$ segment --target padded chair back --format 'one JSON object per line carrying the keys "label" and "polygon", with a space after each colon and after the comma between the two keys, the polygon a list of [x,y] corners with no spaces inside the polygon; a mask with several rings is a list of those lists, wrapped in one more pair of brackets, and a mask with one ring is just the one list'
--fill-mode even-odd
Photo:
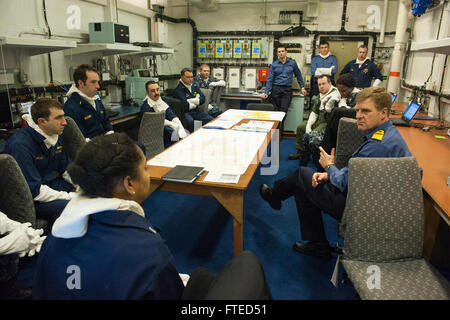
{"label": "padded chair back", "polygon": [[178,99],[173,97],[166,92],[166,94],[165,96],[161,96],[162,100],[166,102],[178,118],[182,121],[184,120],[184,111],[182,106],[182,102]]}
{"label": "padded chair back", "polygon": [[266,111],[275,111],[275,107],[272,104],[268,103],[248,103],[247,106],[247,110],[251,110]]}
{"label": "padded chair back", "polygon": [[359,147],[363,142],[363,138],[366,132],[357,130],[356,120],[351,118],[344,117],[339,120],[339,123],[337,137],[337,141],[335,153],[335,164],[338,168],[342,168],[347,166],[348,162],[352,155]]}
{"label": "padded chair back", "polygon": [[221,96],[225,88],[224,86],[218,86],[213,88],[212,96],[210,101],[211,101],[217,104],[218,105],[220,104]]}
{"label": "padded chair back", "polygon": [[48,223],[44,220],[36,219],[36,213],[33,198],[31,192],[24,176],[19,166],[14,158],[8,154],[0,154],[0,210],[11,219],[22,223],[26,222],[30,222],[34,228],[44,228]]}
{"label": "padded chair back", "polygon": [[72,160],[75,160],[76,156],[78,152],[86,143],[86,141],[81,131],[75,121],[70,117],[66,116],[67,125],[66,125],[61,136],[63,141],[65,151]]}
{"label": "padded chair back", "polygon": [[199,110],[205,113],[208,113],[208,106],[212,100],[212,94],[213,90],[211,89],[202,88],[200,89],[205,96],[205,102],[201,105],[199,106]]}
{"label": "padded chair back", "polygon": [[377,262],[389,262],[422,258],[424,213],[420,172],[416,159],[412,157],[404,157],[402,158],[352,158],[349,162],[349,179],[346,205],[341,223],[345,227],[344,238],[344,259]]}
{"label": "padded chair back", "polygon": [[144,144],[146,149],[146,158],[148,159],[158,154],[164,150],[164,128],[165,112],[143,112],[139,130],[138,137],[138,141]]}

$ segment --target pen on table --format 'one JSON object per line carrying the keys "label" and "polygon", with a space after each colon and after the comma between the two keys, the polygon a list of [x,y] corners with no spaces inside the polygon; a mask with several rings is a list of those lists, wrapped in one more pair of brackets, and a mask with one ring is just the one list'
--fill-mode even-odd
{"label": "pen on table", "polygon": [[213,127],[209,126],[211,127],[202,127],[205,129],[214,129],[221,130],[225,130],[225,128],[219,127]]}

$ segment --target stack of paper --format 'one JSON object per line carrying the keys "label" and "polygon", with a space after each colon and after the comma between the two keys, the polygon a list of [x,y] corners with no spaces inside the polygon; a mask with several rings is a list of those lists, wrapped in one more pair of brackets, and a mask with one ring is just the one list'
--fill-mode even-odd
{"label": "stack of paper", "polygon": [[250,122],[246,123],[234,127],[233,130],[244,131],[265,132],[269,132],[273,126],[273,122],[267,121],[248,121]]}

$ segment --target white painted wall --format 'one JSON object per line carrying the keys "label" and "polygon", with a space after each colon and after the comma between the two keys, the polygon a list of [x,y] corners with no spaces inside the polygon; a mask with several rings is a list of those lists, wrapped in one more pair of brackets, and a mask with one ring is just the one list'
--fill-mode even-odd
{"label": "white painted wall", "polygon": [[[278,25],[279,10],[307,10],[307,1],[249,0],[245,1],[225,0],[217,0],[216,10],[206,10],[187,4],[188,0],[152,0],[151,3],[165,6],[165,15],[176,18],[190,18],[195,21],[198,31],[233,31],[237,30],[266,31],[278,31],[287,29],[291,25]],[[109,0],[46,0],[49,25],[55,39],[63,39],[84,42],[88,42],[88,22],[104,21],[106,16],[105,5]],[[46,29],[42,13],[42,0],[21,0],[9,1],[1,0],[0,5],[0,36],[29,37],[44,37]],[[192,67],[192,27],[186,23],[176,24],[168,22],[168,45],[175,49],[175,54],[157,58],[159,74],[178,74],[182,67]],[[118,22],[129,25],[131,42],[137,41],[142,42],[151,40],[152,35],[149,28],[154,24],[147,19],[153,14],[145,10],[148,0],[119,0]],[[27,57],[24,51],[7,49],[2,53],[7,68],[19,68],[28,75],[32,85],[47,85],[49,80],[49,75],[46,55]],[[311,31],[340,31],[343,5],[343,1],[332,1],[326,0],[319,3],[319,15],[317,19],[304,17],[303,25]],[[379,8],[380,18],[383,11],[383,1],[348,0],[346,25],[346,31],[368,31],[367,21],[370,15],[367,11],[368,6],[374,5]],[[404,77],[408,83],[418,85],[427,79],[430,73],[433,54],[416,52],[412,54]],[[440,9],[435,9],[418,18],[409,21],[413,31],[413,41],[424,41],[428,39],[435,39],[440,16]],[[93,55],[65,56],[60,52],[51,53],[55,82],[69,82],[68,67],[91,62],[100,57]],[[72,5],[78,6],[81,11],[81,25],[79,30],[71,30],[67,28],[66,22],[70,15],[66,9]],[[395,31],[398,1],[389,1],[386,32]],[[440,78],[444,57],[436,57],[432,78],[436,80]],[[298,42],[304,45],[313,39],[309,37],[282,38],[286,42]],[[450,76],[444,74],[444,92],[450,92]],[[383,46],[388,47],[393,46],[393,37],[387,35]],[[309,68],[301,57],[300,62],[303,73]],[[384,63],[383,75],[389,73],[389,63]],[[132,5],[133,10],[120,9],[126,5]],[[147,16],[142,16],[141,12],[146,12]],[[450,28],[447,24],[447,37]],[[294,21],[298,17],[292,16]],[[448,105],[443,106],[448,109]]]}

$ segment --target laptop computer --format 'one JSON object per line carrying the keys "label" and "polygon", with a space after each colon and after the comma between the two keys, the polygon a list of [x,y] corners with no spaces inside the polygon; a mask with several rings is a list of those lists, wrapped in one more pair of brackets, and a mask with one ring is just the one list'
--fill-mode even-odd
{"label": "laptop computer", "polygon": [[410,126],[410,123],[420,108],[421,106],[415,102],[411,102],[407,108],[402,115],[402,118],[391,119],[391,121],[394,125],[399,126]]}

